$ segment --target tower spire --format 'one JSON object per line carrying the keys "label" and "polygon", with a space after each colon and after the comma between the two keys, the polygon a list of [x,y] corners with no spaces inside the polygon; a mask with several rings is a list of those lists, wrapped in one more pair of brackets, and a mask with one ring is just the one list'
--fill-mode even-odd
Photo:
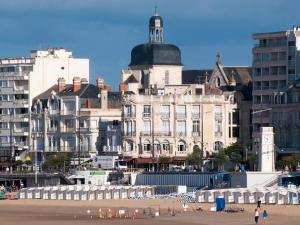
{"label": "tower spire", "polygon": [[151,17],[149,21],[149,42],[151,43],[162,44],[163,42],[163,21],[162,17],[158,15],[157,10],[157,8],[159,7],[155,6],[155,12],[154,16]]}

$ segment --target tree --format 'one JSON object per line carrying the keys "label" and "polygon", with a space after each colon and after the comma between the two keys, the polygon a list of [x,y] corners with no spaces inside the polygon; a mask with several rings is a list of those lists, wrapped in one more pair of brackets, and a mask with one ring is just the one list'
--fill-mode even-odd
{"label": "tree", "polygon": [[167,165],[171,162],[171,158],[167,156],[160,156],[158,160],[161,165],[162,165],[164,171],[166,169]]}
{"label": "tree", "polygon": [[23,161],[21,160],[16,160],[15,165],[16,165],[16,169],[17,171],[20,170],[21,165],[22,167]]}
{"label": "tree", "polygon": [[229,161],[229,156],[225,153],[224,149],[222,149],[220,150],[212,155],[213,159],[213,163],[214,162],[216,163],[218,167],[218,171],[224,171],[224,167],[225,163]]}
{"label": "tree", "polygon": [[43,166],[45,170],[53,171],[57,171],[64,172],[70,167],[71,160],[68,154],[62,154],[58,156],[56,155],[55,155],[47,157],[45,162]]}
{"label": "tree", "polygon": [[193,153],[188,155],[186,160],[188,165],[190,165],[194,166],[198,169],[200,169],[202,167],[203,163],[203,150],[200,149],[199,146],[195,145],[193,148]]}
{"label": "tree", "polygon": [[236,168],[244,161],[243,158],[244,153],[243,155],[244,148],[236,143],[233,144],[225,148],[224,147],[225,154],[230,158],[228,159],[234,163]]}

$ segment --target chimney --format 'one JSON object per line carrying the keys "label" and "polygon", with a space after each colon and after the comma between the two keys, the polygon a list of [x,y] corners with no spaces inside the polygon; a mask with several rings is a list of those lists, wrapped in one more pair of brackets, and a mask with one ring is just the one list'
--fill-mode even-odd
{"label": "chimney", "polygon": [[73,92],[76,92],[80,90],[81,88],[81,82],[80,77],[74,77],[73,80]]}
{"label": "chimney", "polygon": [[65,79],[62,77],[60,78],[58,78],[58,92],[60,92],[64,90],[66,85]]}
{"label": "chimney", "polygon": [[124,92],[126,91],[127,85],[124,83],[120,83],[119,86],[119,91],[123,93]]}
{"label": "chimney", "polygon": [[105,87],[104,83],[104,79],[98,77],[96,80],[96,84],[99,89],[104,89],[104,85]]}
{"label": "chimney", "polygon": [[107,109],[108,107],[108,91],[104,89],[102,89],[100,94],[101,98],[101,109]]}
{"label": "chimney", "polygon": [[86,78],[82,78],[81,81],[81,85],[84,84],[88,84],[88,80]]}

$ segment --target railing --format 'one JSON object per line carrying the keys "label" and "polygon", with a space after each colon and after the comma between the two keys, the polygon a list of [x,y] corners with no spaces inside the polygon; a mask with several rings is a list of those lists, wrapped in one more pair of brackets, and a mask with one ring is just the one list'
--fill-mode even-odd
{"label": "railing", "polygon": [[50,132],[57,132],[58,131],[58,127],[49,127],[48,130]]}
{"label": "railing", "polygon": [[114,152],[121,153],[122,151],[122,149],[120,145],[116,145],[118,146],[103,146],[103,152]]}
{"label": "railing", "polygon": [[187,151],[176,151],[176,155],[187,155]]}
{"label": "railing", "polygon": [[156,132],[152,132],[148,131],[150,132],[140,132],[140,136],[153,136],[151,135],[158,136],[171,136],[171,132],[169,131]]}
{"label": "railing", "polygon": [[136,117],[136,116],[135,112],[130,112],[132,113],[123,113],[122,116],[126,118],[129,118]]}
{"label": "railing", "polygon": [[25,127],[21,128],[15,128],[12,130],[16,133],[20,133],[29,132],[29,128],[28,127]]}
{"label": "railing", "polygon": [[151,117],[151,113],[145,113],[144,111],[143,116],[145,118],[150,118]]}
{"label": "railing", "polygon": [[136,132],[123,132],[122,135],[126,137],[129,137],[136,136]]}
{"label": "railing", "polygon": [[17,77],[28,76],[30,72],[0,72],[0,76],[4,76]]}
{"label": "railing", "polygon": [[77,130],[74,128],[62,127],[61,130],[61,132],[74,132]]}

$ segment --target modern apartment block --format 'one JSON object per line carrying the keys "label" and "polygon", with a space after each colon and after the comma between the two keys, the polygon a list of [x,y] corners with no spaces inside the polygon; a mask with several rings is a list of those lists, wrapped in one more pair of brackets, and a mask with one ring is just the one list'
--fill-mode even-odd
{"label": "modern apartment block", "polygon": [[72,157],[89,158],[94,155],[103,154],[112,155],[116,155],[121,152],[121,96],[119,92],[111,92],[110,87],[105,85],[103,79],[97,79],[97,85],[89,84],[86,78],[73,77],[73,84],[66,84],[65,78],[59,78],[58,83],[39,95],[33,100],[32,115],[32,153],[37,150],[39,157],[44,156],[63,153],[71,153]]}
{"label": "modern apartment block", "polygon": [[131,50],[131,62],[128,69],[122,70],[122,83],[119,88],[123,91],[122,127],[123,131],[123,157],[129,160],[129,165],[148,168],[156,165],[160,156],[170,157],[171,163],[183,165],[188,154],[192,153],[194,147],[197,146],[203,149],[205,155],[209,156],[212,152],[217,151],[236,142],[240,141],[242,132],[248,135],[242,140],[249,145],[251,123],[249,119],[252,104],[251,99],[251,85],[252,79],[249,67],[224,67],[218,58],[215,69],[196,71],[183,71],[180,49],[174,45],[163,43],[163,19],[157,14],[150,18],[149,25],[149,43],[138,45]]}
{"label": "modern apartment block", "polygon": [[54,85],[59,77],[63,77],[68,82],[72,82],[73,77],[79,74],[88,81],[89,77],[89,60],[73,58],[72,53],[62,48],[50,48],[45,51],[32,51],[30,57],[10,58],[0,59],[0,153],[2,162],[7,162],[13,159],[21,151],[28,150],[31,144],[30,141],[31,134],[30,123],[30,113],[32,99],[49,88]]}
{"label": "modern apartment block", "polygon": [[259,131],[261,126],[275,126],[272,122],[272,112],[274,104],[283,104],[287,101],[286,92],[287,88],[300,78],[300,56],[299,52],[300,46],[300,28],[296,26],[291,30],[278,32],[262,33],[255,33],[252,38],[257,42],[253,49],[253,119],[253,138],[259,138]]}

